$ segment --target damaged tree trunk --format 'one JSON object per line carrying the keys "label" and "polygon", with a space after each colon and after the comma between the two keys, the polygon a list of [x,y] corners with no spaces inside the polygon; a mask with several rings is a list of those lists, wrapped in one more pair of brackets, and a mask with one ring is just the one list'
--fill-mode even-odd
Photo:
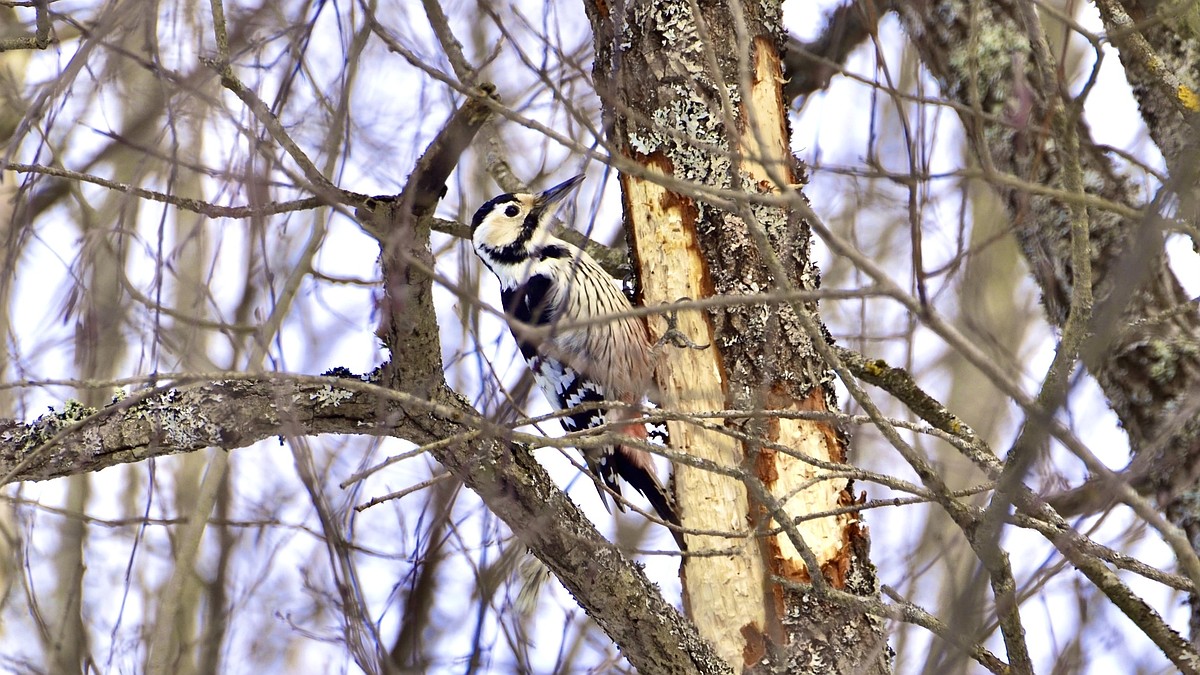
{"label": "damaged tree trunk", "polygon": [[[791,151],[782,88],[779,2],[746,4],[695,0],[610,3],[594,0],[585,3],[595,34],[595,79],[603,104],[612,151],[636,162],[622,172],[625,216],[644,305],[651,307],[680,299],[817,289],[820,274],[810,259],[810,229],[783,205],[803,178]],[[890,653],[879,621],[833,601],[809,584],[818,574],[826,587],[865,596],[878,593],[866,533],[855,513],[811,519],[807,515],[837,509],[855,502],[848,479],[825,474],[845,462],[845,441],[829,423],[789,418],[778,413],[670,422],[672,450],[683,456],[675,462],[676,490],[690,549],[683,566],[685,606],[699,630],[739,672],[889,672]],[[678,314],[677,328],[698,344],[711,343],[710,349],[664,347],[657,374],[662,407],[672,412],[697,414],[721,410],[802,412],[836,410],[831,375],[813,347],[824,334],[804,328],[798,312],[815,321],[816,303],[749,303]],[[668,323],[657,317],[650,321],[654,339],[664,335]]]}

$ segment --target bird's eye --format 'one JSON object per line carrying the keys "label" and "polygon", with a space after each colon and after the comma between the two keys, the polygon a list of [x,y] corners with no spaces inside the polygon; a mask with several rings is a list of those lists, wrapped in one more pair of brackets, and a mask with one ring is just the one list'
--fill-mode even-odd
{"label": "bird's eye", "polygon": [[520,209],[514,205],[509,205],[505,210],[505,215],[510,218],[515,217],[520,213]]}

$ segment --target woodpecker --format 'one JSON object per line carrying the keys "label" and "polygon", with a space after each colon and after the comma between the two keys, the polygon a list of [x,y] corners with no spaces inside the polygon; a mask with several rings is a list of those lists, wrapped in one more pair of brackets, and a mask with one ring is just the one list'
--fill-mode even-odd
{"label": "woodpecker", "polygon": [[[588,253],[550,234],[550,225],[560,201],[584,180],[580,174],[539,194],[501,194],[482,205],[472,219],[472,242],[477,255],[499,280],[503,308],[519,347],[545,397],[557,411],[567,411],[586,403],[619,402],[632,405],[641,403],[648,388],[652,370],[650,338],[643,320],[627,315],[632,308],[621,287]],[[607,509],[608,503],[602,484],[619,496],[618,476],[645,496],[663,521],[678,527],[680,520],[669,496],[657,478],[649,452],[637,447],[618,443],[612,446],[585,449],[582,453]],[[568,433],[596,427],[609,422],[617,423],[617,432],[632,439],[665,441],[666,425],[642,423],[639,414],[626,408],[594,408],[565,414],[560,422]],[[528,328],[548,327],[548,337],[532,340]],[[576,323],[617,314],[626,315],[580,325]],[[682,551],[685,547],[681,532],[671,529]],[[617,509],[625,510],[620,498],[616,500]]]}

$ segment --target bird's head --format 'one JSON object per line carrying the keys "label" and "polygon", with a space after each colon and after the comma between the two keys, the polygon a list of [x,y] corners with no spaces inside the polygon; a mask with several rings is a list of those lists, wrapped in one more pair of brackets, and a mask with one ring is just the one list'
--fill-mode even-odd
{"label": "bird's head", "polygon": [[488,201],[478,209],[472,220],[472,236],[474,247],[480,255],[497,262],[520,262],[528,257],[531,247],[540,245],[545,239],[551,221],[556,211],[556,205],[584,180],[584,175],[578,175],[538,194],[520,193],[502,194]]}

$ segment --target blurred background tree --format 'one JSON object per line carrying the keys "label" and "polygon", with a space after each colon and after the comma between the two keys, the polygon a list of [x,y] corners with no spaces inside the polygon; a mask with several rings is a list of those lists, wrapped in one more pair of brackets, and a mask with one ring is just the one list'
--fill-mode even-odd
{"label": "blurred background tree", "polygon": [[[754,664],[814,672],[1200,672],[1196,476],[1200,412],[1196,198],[1197,24],[1194,2],[860,1],[846,3],[582,2],[405,1],[352,3],[0,2],[0,228],[5,263],[0,281],[0,548],[0,665],[14,672],[436,672],[703,671]],[[465,241],[474,208],[500,191],[547,186],[582,171],[589,179],[564,217],[618,273],[637,280],[656,334],[667,325],[659,303],[674,303],[680,329],[709,350],[666,347],[657,380],[673,434],[689,556],[675,555],[669,534],[637,514],[607,515],[538,396],[497,311],[498,295]],[[744,618],[713,613],[702,588],[728,585],[715,569],[739,556],[759,566]],[[837,352],[795,329],[817,304]],[[804,428],[824,436],[810,448],[798,442]],[[561,498],[539,466],[585,510]],[[528,550],[562,581],[549,583]],[[772,529],[786,512],[797,528]]]}

